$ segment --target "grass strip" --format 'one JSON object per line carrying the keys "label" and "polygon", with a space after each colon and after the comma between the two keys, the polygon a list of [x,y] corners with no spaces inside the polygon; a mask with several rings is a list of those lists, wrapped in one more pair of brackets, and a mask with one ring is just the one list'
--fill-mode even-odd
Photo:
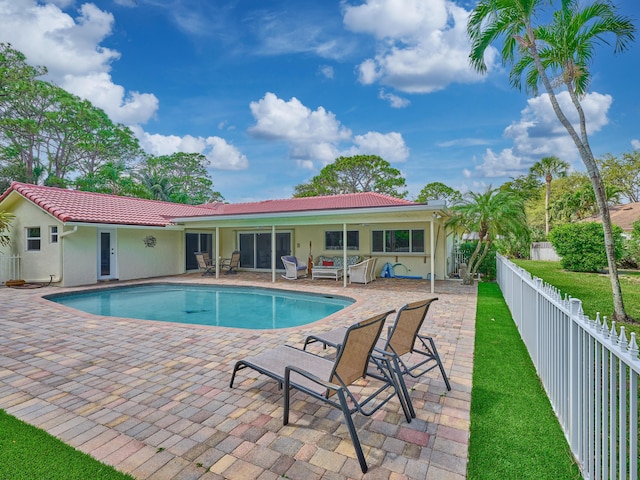
{"label": "grass strip", "polygon": [[59,480],[134,480],[131,476],[123,474],[66,444],[44,431],[30,425],[0,410],[0,480],[31,480],[36,479]]}
{"label": "grass strip", "polygon": [[515,479],[556,480],[581,478],[580,471],[574,461],[567,443],[524,344],[521,339],[498,285],[493,283],[479,283],[474,358],[469,455],[467,478],[472,480],[481,479]]}

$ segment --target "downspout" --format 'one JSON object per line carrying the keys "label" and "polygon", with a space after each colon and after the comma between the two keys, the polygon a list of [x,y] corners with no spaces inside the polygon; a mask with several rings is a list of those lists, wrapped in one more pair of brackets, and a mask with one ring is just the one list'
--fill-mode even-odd
{"label": "downspout", "polygon": [[64,231],[58,234],[59,244],[60,249],[59,262],[59,267],[58,276],[51,274],[48,276],[51,277],[47,280],[37,280],[37,282],[41,282],[58,283],[62,282],[63,277],[64,259],[64,243],[63,241],[64,237],[77,232],[78,228],[77,225],[73,227],[73,229],[68,231]]}

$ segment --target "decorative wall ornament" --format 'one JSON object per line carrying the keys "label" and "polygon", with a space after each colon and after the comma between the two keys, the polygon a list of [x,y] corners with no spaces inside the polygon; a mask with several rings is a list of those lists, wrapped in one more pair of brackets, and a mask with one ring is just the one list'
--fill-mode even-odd
{"label": "decorative wall ornament", "polygon": [[156,237],[155,237],[152,235],[147,235],[143,240],[143,242],[147,248],[154,248],[157,242]]}

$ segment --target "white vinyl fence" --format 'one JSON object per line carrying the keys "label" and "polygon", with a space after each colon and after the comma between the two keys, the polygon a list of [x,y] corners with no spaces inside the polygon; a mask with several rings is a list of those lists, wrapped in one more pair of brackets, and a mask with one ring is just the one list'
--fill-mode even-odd
{"label": "white vinyl fence", "polygon": [[4,285],[8,280],[14,280],[21,279],[20,264],[20,256],[12,256],[0,255],[0,285]]}
{"label": "white vinyl fence", "polygon": [[497,259],[497,281],[568,441],[585,479],[638,480],[638,377],[640,370],[638,348],[634,332],[628,338],[623,326],[618,328],[613,321],[608,325],[606,317],[591,319],[583,314],[581,300],[563,298],[559,291],[499,255]]}

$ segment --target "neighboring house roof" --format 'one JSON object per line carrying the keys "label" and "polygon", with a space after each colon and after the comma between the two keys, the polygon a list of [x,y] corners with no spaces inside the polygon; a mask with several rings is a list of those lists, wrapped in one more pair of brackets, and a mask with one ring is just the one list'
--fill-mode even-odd
{"label": "neighboring house roof", "polygon": [[413,202],[372,192],[314,197],[297,198],[233,204],[214,203],[195,206],[158,201],[65,189],[13,182],[10,187],[0,198],[1,203],[12,191],[22,195],[63,222],[79,222],[109,224],[157,226],[171,225],[174,218],[190,218],[206,216],[216,216],[294,212],[418,205]]}
{"label": "neighboring house roof", "polygon": [[[617,205],[609,207],[610,216],[612,224],[618,225],[626,232],[631,232],[633,223],[640,219],[640,202],[621,205]],[[585,221],[591,221],[600,223],[601,221],[600,215],[594,215],[583,220]]]}

